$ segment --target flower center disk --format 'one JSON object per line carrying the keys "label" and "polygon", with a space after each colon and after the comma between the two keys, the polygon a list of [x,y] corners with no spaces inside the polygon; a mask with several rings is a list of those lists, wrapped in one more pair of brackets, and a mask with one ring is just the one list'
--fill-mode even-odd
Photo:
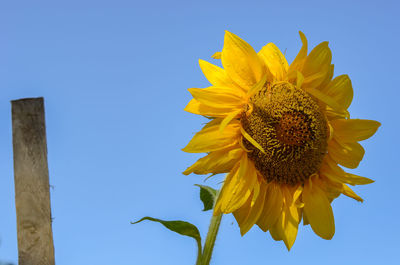
{"label": "flower center disk", "polygon": [[312,175],[318,171],[322,162],[323,158],[327,151],[327,145],[328,131],[327,122],[318,105],[307,93],[286,82],[279,82],[270,86],[269,84],[249,99],[253,109],[250,114],[243,113],[240,119],[244,130],[264,149],[264,153],[244,138],[242,143],[249,151],[248,156],[254,163],[256,168],[268,182],[275,181],[281,184],[293,184],[302,183]]}

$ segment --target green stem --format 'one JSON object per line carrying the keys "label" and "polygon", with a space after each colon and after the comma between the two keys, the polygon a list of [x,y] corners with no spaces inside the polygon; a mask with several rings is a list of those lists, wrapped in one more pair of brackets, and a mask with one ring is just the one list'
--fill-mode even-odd
{"label": "green stem", "polygon": [[222,217],[222,214],[216,216],[214,215],[212,215],[212,216],[208,232],[204,246],[203,251],[201,265],[209,265],[211,258],[215,242],[218,232]]}

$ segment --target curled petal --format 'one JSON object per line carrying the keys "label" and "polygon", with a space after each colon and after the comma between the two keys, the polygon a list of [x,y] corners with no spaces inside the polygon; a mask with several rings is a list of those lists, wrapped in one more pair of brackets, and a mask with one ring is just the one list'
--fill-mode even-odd
{"label": "curled petal", "polygon": [[221,59],[221,54],[223,53],[219,52],[215,52],[212,56],[213,59]]}
{"label": "curled petal", "polygon": [[303,32],[299,31],[299,33],[302,43],[302,47],[296,57],[292,63],[289,68],[289,74],[292,72],[299,71],[301,72],[306,58],[307,56],[308,48],[308,44],[307,39]]}

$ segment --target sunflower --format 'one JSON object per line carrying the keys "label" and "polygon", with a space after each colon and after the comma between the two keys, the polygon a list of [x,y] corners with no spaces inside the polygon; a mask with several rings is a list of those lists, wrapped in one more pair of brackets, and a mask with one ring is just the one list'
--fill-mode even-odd
{"label": "sunflower", "polygon": [[295,241],[300,221],[305,225],[310,224],[314,232],[323,239],[331,239],[335,231],[334,217],[330,203],[342,193],[358,201],[363,201],[348,185],[360,185],[372,183],[370,179],[345,172],[341,166],[352,169],[357,167],[364,155],[364,148],[357,142],[370,138],[377,130],[381,123],[372,120],[350,119],[348,109],[354,96],[351,81],[347,75],[341,75],[333,78],[334,67],[331,63],[332,54],[327,42],[320,43],[309,54],[307,40],[304,34],[300,32],[302,47],[293,62],[289,65],[285,57],[275,44],[269,43],[257,53],[248,43],[230,32],[225,33],[223,50],[213,55],[214,59],[221,59],[223,68],[199,59],[200,67],[212,86],[205,88],[190,88],[189,91],[193,97],[186,107],[186,111],[210,118],[209,122],[193,137],[183,151],[191,153],[208,153],[184,171],[185,176],[191,173],[200,174],[211,174],[228,173],[225,179],[214,209],[214,215],[233,213],[243,236],[256,223],[264,232],[269,231],[274,240],[283,240],[289,251]]}

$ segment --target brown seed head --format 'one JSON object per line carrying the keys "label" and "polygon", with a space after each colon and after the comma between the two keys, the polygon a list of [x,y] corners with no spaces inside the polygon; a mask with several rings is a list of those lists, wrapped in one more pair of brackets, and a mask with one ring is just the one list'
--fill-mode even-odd
{"label": "brown seed head", "polygon": [[281,82],[271,85],[269,84],[249,99],[253,109],[250,114],[243,113],[241,119],[241,123],[245,131],[258,143],[264,148],[265,154],[255,147],[247,140],[243,139],[244,146],[250,150],[248,157],[254,162],[257,169],[268,182],[273,181],[283,184],[293,184],[302,183],[319,170],[323,158],[327,151],[327,139],[328,135],[327,122],[318,105],[306,92],[286,82]]}

